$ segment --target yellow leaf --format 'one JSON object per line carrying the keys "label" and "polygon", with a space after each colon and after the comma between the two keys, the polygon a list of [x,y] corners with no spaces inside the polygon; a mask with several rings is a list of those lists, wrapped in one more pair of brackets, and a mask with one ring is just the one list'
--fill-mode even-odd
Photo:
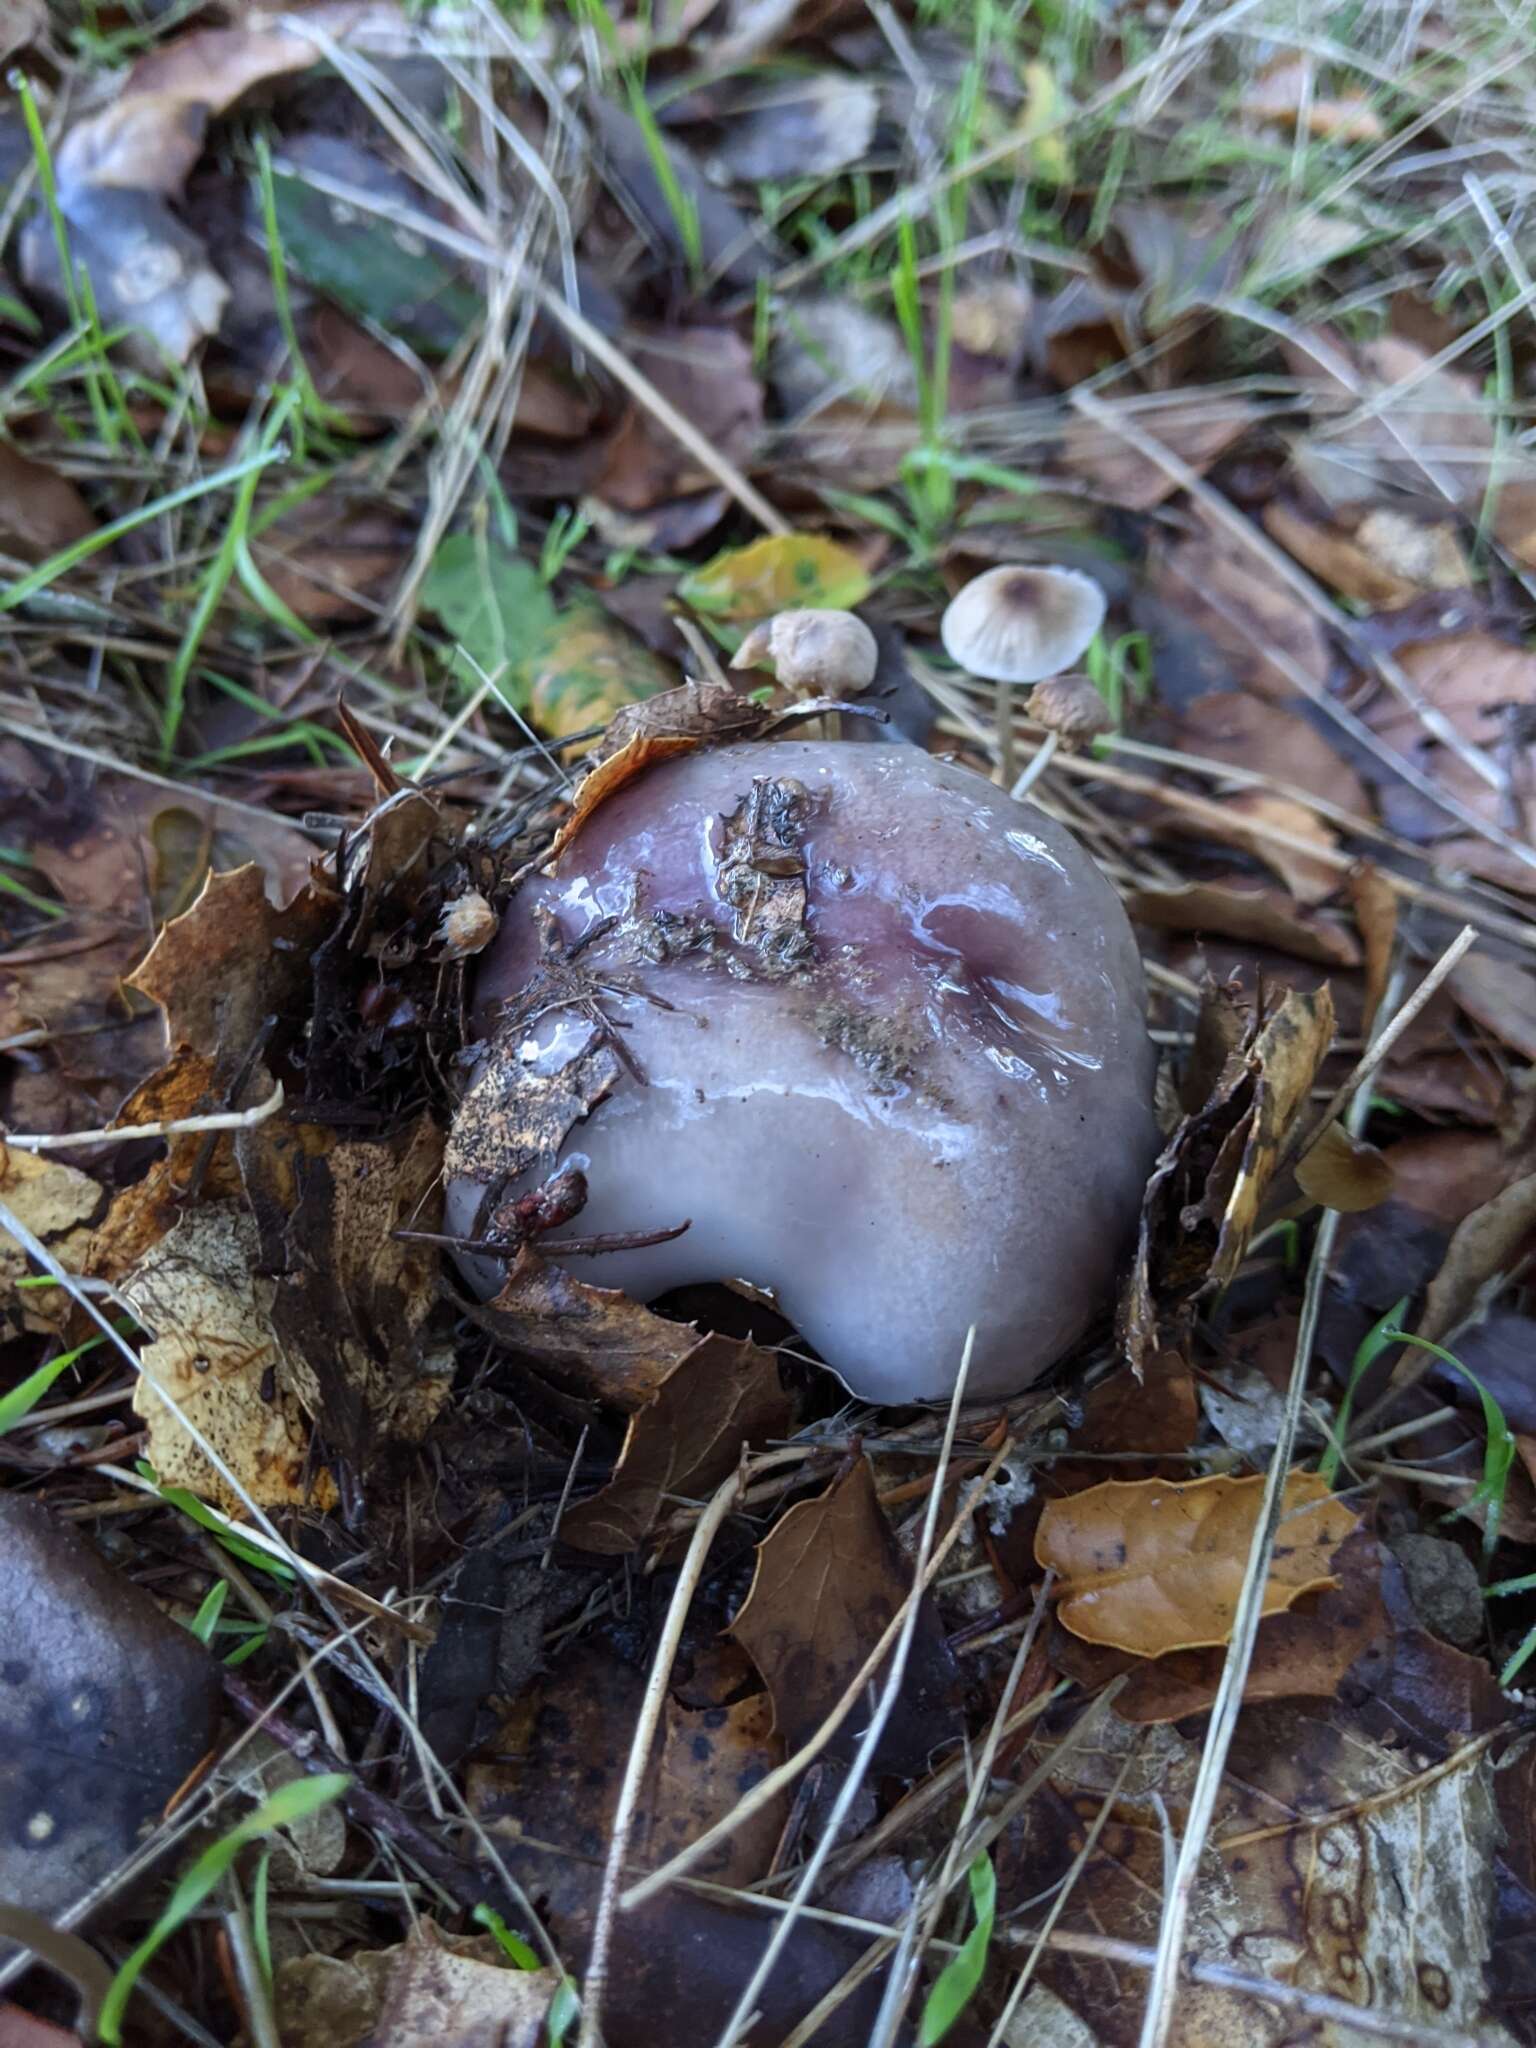
{"label": "yellow leaf", "polygon": [[[1046,1505],[1036,1537],[1036,1561],[1055,1570],[1061,1580],[1058,1619],[1077,1637],[1144,1657],[1227,1643],[1242,1584],[1265,1480],[1219,1476],[1182,1484],[1161,1481],[1109,1482]],[[1284,1611],[1304,1592],[1336,1583],[1332,1568],[1335,1553],[1359,1523],[1317,1474],[1296,1470],[1285,1481],[1282,1510],[1262,1611],[1266,1616]]]}
{"label": "yellow leaf", "polygon": [[1031,145],[1029,153],[1032,168],[1044,182],[1055,185],[1071,183],[1073,176],[1073,161],[1065,129],[1052,126],[1062,118],[1067,105],[1051,69],[1041,61],[1030,61],[1023,66],[1022,75],[1026,97],[1022,132]]}
{"label": "yellow leaf", "polygon": [[726,551],[680,581],[678,596],[699,611],[726,621],[754,621],[790,609],[853,609],[868,595],[872,582],[862,560],[850,550],[824,536],[805,534],[771,535],[747,546]]}
{"label": "yellow leaf", "polygon": [[674,688],[679,679],[670,667],[594,602],[579,602],[559,614],[533,661],[529,703],[535,721],[544,732],[559,740],[592,727],[603,727],[621,707]]}

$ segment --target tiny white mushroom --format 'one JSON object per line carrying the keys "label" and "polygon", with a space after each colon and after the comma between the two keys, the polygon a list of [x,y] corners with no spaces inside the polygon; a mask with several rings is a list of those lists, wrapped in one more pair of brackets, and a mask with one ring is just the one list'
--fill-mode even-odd
{"label": "tiny white mushroom", "polygon": [[879,661],[878,645],[869,627],[852,612],[832,609],[794,609],[777,614],[751,628],[733,659],[731,667],[741,669],[771,658],[780,685],[805,694],[842,696],[861,693],[874,681]]}
{"label": "tiny white mushroom", "polygon": [[1098,583],[1082,572],[1063,567],[1004,565],[983,573],[964,586],[944,612],[940,633],[946,651],[957,664],[980,678],[1010,684],[1035,683],[1066,670],[1082,655],[1104,620],[1107,602]]}
{"label": "tiny white mushroom", "polygon": [[996,701],[999,742],[1005,779],[1012,783],[1014,752],[1009,686],[1039,682],[1068,668],[1082,655],[1105,618],[1106,600],[1098,583],[1080,571],[1058,566],[1003,565],[983,573],[964,586],[946,608],[940,627],[944,649],[961,668],[998,686]]}

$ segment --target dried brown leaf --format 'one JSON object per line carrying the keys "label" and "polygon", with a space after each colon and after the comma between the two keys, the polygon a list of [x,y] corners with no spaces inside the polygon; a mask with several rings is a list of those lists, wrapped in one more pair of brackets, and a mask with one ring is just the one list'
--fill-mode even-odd
{"label": "dried brown leaf", "polygon": [[1187,705],[1180,723],[1180,742],[1190,753],[1258,772],[1365,819],[1372,815],[1372,806],[1360,778],[1315,722],[1297,712],[1243,691],[1222,690],[1199,696]]}
{"label": "dried brown leaf", "polygon": [[[1077,1636],[1143,1656],[1225,1643],[1230,1636],[1265,1481],[1261,1476],[1237,1479],[1221,1475],[1180,1485],[1161,1480],[1109,1482],[1047,1505],[1036,1538],[1036,1561],[1057,1573],[1061,1583],[1058,1619]],[[1282,1502],[1282,1517],[1262,1607],[1266,1615],[1285,1610],[1304,1592],[1334,1582],[1333,1556],[1359,1523],[1317,1474],[1296,1470],[1287,1477]]]}
{"label": "dried brown leaf", "polygon": [[511,1264],[503,1286],[493,1300],[465,1311],[500,1341],[590,1399],[601,1400],[630,1412],[651,1401],[674,1367],[699,1341],[694,1327],[666,1320],[617,1290],[583,1283],[560,1265],[543,1260],[530,1246],[524,1246]]}
{"label": "dried brown leaf", "polygon": [[1493,1035],[1526,1059],[1536,1062],[1536,975],[1513,961],[1492,955],[1485,950],[1475,950],[1452,971],[1448,983],[1460,1007]]}
{"label": "dried brown leaf", "polygon": [[1285,56],[1261,72],[1240,96],[1239,109],[1254,120],[1295,128],[1304,126],[1308,133],[1319,140],[1353,143],[1381,141],[1384,131],[1380,118],[1363,93],[1351,91],[1336,95],[1318,91],[1315,66],[1309,56]]}
{"label": "dried brown leaf", "polygon": [[[1066,426],[1058,466],[1086,483],[1106,503],[1128,511],[1151,511],[1181,488],[1177,477],[1116,435],[1110,425],[1075,417]],[[1243,401],[1224,399],[1219,406],[1185,391],[1162,394],[1154,405],[1138,402],[1135,418],[1137,426],[1191,469],[1203,474],[1258,418],[1257,408]]]}
{"label": "dried brown leaf", "polygon": [[1365,980],[1361,1036],[1369,1041],[1388,984],[1397,933],[1398,896],[1384,876],[1371,862],[1361,861],[1349,870],[1346,880],[1365,956]]}
{"label": "dried brown leaf", "polygon": [[[747,1650],[774,1699],[775,1729],[792,1750],[808,1739],[840,1697],[908,1593],[912,1574],[876,1498],[869,1461],[860,1456],[824,1494],[789,1508],[758,1548],[756,1571],[748,1598],[730,1628]],[[875,1768],[912,1776],[925,1767],[931,1751],[960,1732],[953,1699],[958,1674],[937,1614],[925,1600],[913,1640],[901,1698],[881,1739]],[[830,1745],[831,1754],[846,1757],[858,1741],[857,1730],[846,1721]]]}
{"label": "dried brown leaf", "polygon": [[1266,505],[1261,516],[1269,533],[1311,573],[1357,603],[1374,608],[1393,609],[1407,605],[1425,592],[1468,588],[1472,580],[1471,568],[1462,550],[1456,525],[1449,521],[1424,522],[1387,508],[1374,508],[1351,527],[1312,513],[1299,501],[1278,496]]}
{"label": "dried brown leaf", "polygon": [[1327,639],[1318,617],[1299,595],[1278,581],[1266,564],[1225,538],[1206,533],[1182,539],[1156,553],[1151,564],[1152,587],[1184,624],[1200,630],[1228,661],[1234,685],[1253,691],[1269,702],[1282,705],[1301,694],[1293,670],[1319,689],[1325,684],[1332,664]]}
{"label": "dried brown leaf", "polygon": [[1334,1032],[1334,1009],[1327,985],[1309,995],[1290,990],[1256,1040],[1248,1057],[1255,1081],[1252,1111],[1242,1127],[1240,1164],[1223,1203],[1217,1247],[1211,1261],[1208,1284],[1213,1291],[1230,1284],[1242,1261],[1265,1194],[1298,1111],[1303,1109]]}
{"label": "dried brown leaf", "polygon": [[221,1070],[236,1068],[246,1057],[266,1018],[299,1008],[308,983],[310,953],[334,921],[336,900],[312,885],[281,910],[269,900],[262,868],[251,864],[229,872],[210,874],[192,908],[166,925],[130,983],[165,1010],[170,1049],[186,1046],[215,1060]]}
{"label": "dried brown leaf", "polygon": [[[740,466],[750,461],[763,426],[763,393],[749,344],[729,327],[663,329],[631,341],[628,350],[636,366],[726,459]],[[632,406],[609,443],[606,461],[593,489],[598,497],[626,512],[640,512],[688,493],[707,489],[717,482],[642,404]]]}
{"label": "dried brown leaf", "polygon": [[1341,925],[1298,913],[1280,891],[1253,885],[1202,883],[1166,888],[1133,890],[1124,899],[1127,911],[1134,921],[1160,929],[1214,934],[1266,945],[1327,967],[1346,968],[1359,964],[1360,952],[1349,932]]}
{"label": "dried brown leaf", "polygon": [[553,1969],[525,1970],[510,1963],[494,1935],[456,1936],[442,1932],[431,1919],[417,1920],[407,1941],[389,1949],[355,1952],[345,1959],[321,1953],[290,1955],[277,1969],[272,1986],[283,2048],[363,2048],[369,2043],[408,2048],[543,2048],[547,2013],[561,1979]]}
{"label": "dried brown leaf", "polygon": [[671,714],[663,709],[673,695],[686,695],[686,691],[661,695],[626,709],[637,715],[622,745],[598,760],[578,785],[571,814],[557,832],[542,865],[551,868],[600,804],[655,763],[695,750],[701,738],[690,732],[667,733],[651,721]]}
{"label": "dried brown leaf", "polygon": [[705,1498],[734,1470],[743,1451],[791,1433],[795,1408],[793,1397],[782,1388],[776,1355],[750,1342],[713,1334],[700,1340],[666,1373],[651,1400],[632,1415],[614,1475],[600,1493],[568,1510],[561,1523],[562,1539],[576,1548],[605,1555],[627,1555],[644,1544],[669,1500]]}
{"label": "dried brown leaf", "polygon": [[95,531],[96,522],[78,488],[53,470],[27,457],[10,442],[0,442],[0,551],[30,563],[38,562]]}

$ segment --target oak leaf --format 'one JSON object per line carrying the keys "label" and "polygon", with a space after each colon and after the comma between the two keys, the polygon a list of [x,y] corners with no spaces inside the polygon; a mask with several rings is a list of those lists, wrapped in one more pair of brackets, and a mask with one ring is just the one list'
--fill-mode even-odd
{"label": "oak leaf", "polygon": [[[1265,1481],[1259,1476],[1236,1478],[1219,1475],[1185,1484],[1156,1480],[1133,1482],[1111,1481],[1046,1506],[1036,1537],[1036,1562],[1057,1572],[1061,1583],[1058,1619],[1076,1636],[1148,1658],[1229,1641]],[[1285,1611],[1304,1592],[1335,1583],[1334,1556],[1359,1523],[1319,1476],[1297,1470],[1288,1476],[1262,1612],[1267,1616]]]}

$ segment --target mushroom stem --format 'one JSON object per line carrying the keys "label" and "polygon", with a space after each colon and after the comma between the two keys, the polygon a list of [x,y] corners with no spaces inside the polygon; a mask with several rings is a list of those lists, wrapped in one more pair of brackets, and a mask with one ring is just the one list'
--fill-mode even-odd
{"label": "mushroom stem", "polygon": [[1014,800],[1021,800],[1039,779],[1051,761],[1060,743],[1060,735],[1055,731],[1049,731],[1027,766],[1012,787],[1011,794]]}
{"label": "mushroom stem", "polygon": [[1012,783],[1016,764],[1016,752],[1013,726],[1011,684],[1003,679],[995,682],[995,721],[1000,761],[1000,772],[1002,783],[1006,787]]}

